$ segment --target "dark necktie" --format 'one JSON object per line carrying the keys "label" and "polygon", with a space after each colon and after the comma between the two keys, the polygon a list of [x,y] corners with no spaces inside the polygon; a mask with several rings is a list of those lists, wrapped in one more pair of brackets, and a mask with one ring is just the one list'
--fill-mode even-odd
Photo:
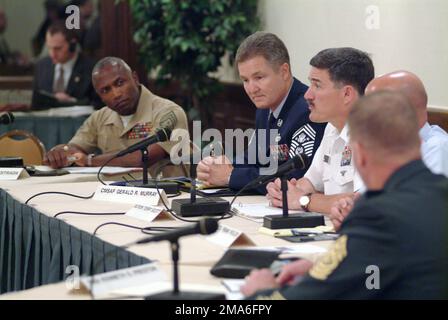
{"label": "dark necktie", "polygon": [[65,92],[64,75],[64,70],[62,66],[60,68],[59,76],[56,81],[54,87],[54,93]]}
{"label": "dark necktie", "polygon": [[268,120],[267,128],[266,132],[266,136],[267,156],[269,156],[270,152],[270,146],[273,142],[270,141],[271,131],[273,129],[277,129],[276,120],[277,122],[277,120],[273,114],[274,113],[270,113]]}

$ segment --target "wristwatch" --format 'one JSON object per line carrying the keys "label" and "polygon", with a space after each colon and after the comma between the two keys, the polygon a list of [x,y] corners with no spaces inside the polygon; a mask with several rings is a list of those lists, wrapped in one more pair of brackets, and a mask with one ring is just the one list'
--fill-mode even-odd
{"label": "wristwatch", "polygon": [[87,157],[87,166],[90,167],[92,166],[92,160],[95,156],[95,154],[89,154]]}
{"label": "wristwatch", "polygon": [[311,193],[304,195],[299,198],[299,203],[303,211],[304,210],[305,212],[309,212],[309,211],[308,207],[311,200],[310,195],[311,197]]}

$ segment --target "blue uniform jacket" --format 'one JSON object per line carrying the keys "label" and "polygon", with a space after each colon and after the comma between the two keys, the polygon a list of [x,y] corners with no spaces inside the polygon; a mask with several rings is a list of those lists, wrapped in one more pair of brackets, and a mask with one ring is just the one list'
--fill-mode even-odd
{"label": "blue uniform jacket", "polygon": [[[278,145],[285,148],[290,157],[300,153],[306,154],[309,159],[308,166],[311,162],[316,150],[319,146],[322,139],[326,124],[320,124],[309,121],[309,110],[308,105],[304,97],[308,87],[298,80],[294,78],[293,84],[288,96],[276,122],[280,138]],[[229,187],[236,190],[240,189],[253,180],[260,176],[260,168],[264,166],[260,164],[258,154],[256,164],[248,164],[248,156],[247,151],[242,155],[244,159],[234,159],[234,167],[229,182]],[[248,145],[256,144],[256,149],[266,154],[267,158],[269,154],[269,149],[259,147],[266,144],[264,139],[259,137],[258,130],[267,128],[270,109],[257,109],[256,114],[256,127],[255,134]],[[289,177],[302,178],[308,167],[303,170],[296,170]],[[257,189],[259,193],[265,194],[267,189],[263,186]],[[279,159],[279,165],[286,160]],[[249,146],[248,150],[252,149]],[[243,162],[245,164],[238,164]]]}

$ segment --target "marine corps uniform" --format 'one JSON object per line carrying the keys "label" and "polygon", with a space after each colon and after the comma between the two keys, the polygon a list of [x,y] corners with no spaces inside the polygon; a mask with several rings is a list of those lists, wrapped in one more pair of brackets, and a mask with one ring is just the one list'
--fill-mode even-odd
{"label": "marine corps uniform", "polygon": [[332,248],[316,262],[308,274],[296,285],[277,290],[260,292],[255,298],[260,299],[434,299],[447,298],[448,260],[447,240],[448,198],[448,179],[441,175],[435,175],[428,170],[420,159],[409,163],[398,170],[390,177],[381,191],[368,191],[357,201],[353,210],[344,221],[340,231],[341,235]]}
{"label": "marine corps uniform", "polygon": [[[119,114],[108,107],[105,107],[93,113],[83,124],[69,143],[78,145],[88,153],[93,153],[97,147],[103,153],[118,152],[154,134],[157,129],[161,128],[184,129],[186,134],[188,134],[187,119],[185,113],[182,108],[173,102],[155,95],[143,86],[141,86],[141,93],[136,111],[125,127]],[[169,154],[177,142],[168,141],[157,143]],[[185,175],[185,170],[176,170],[168,175],[175,176]],[[150,173],[154,174],[154,164],[150,169]]]}

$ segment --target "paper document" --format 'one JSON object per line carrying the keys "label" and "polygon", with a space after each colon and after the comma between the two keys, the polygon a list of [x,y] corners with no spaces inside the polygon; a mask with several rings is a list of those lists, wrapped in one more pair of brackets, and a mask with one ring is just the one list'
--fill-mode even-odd
{"label": "paper document", "polygon": [[[142,169],[140,168],[117,167],[104,167],[101,172],[101,174],[108,175],[112,175],[128,173],[142,171]],[[73,174],[97,174],[100,168],[101,167],[66,167],[68,168],[63,168]]]}
{"label": "paper document", "polygon": [[[267,202],[262,204],[234,204],[231,209],[238,215],[249,218],[256,219],[261,219],[267,215],[280,215],[283,213],[282,208],[280,208],[269,206]],[[299,213],[304,211],[296,210],[289,210],[289,213]]]}

